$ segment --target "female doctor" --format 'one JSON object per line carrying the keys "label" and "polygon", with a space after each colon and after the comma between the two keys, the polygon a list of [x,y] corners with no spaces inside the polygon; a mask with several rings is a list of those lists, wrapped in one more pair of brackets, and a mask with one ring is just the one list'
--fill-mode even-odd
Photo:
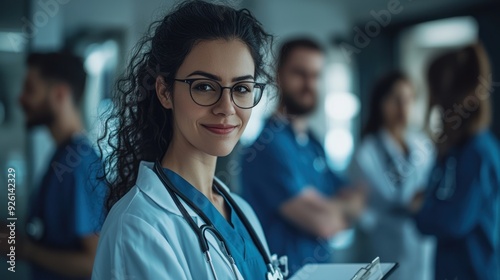
{"label": "female doctor", "polygon": [[491,111],[491,73],[487,56],[482,46],[477,44],[441,55],[432,62],[427,73],[431,105],[442,108],[442,132],[436,138],[438,153],[438,160],[429,179],[429,187],[424,196],[416,196],[412,207],[416,214],[416,220],[418,227],[423,233],[433,235],[437,238],[437,245],[435,263],[435,279],[469,279],[496,280],[500,279],[500,145],[488,127],[490,122]]}
{"label": "female doctor", "polygon": [[428,279],[431,275],[431,255],[433,248],[432,240],[423,237],[419,232],[411,215],[407,210],[415,194],[423,190],[434,159],[433,141],[417,130],[410,128],[409,121],[415,99],[415,93],[414,88],[408,77],[402,72],[394,71],[379,79],[373,89],[370,106],[370,114],[367,123],[364,128],[362,141],[353,159],[350,170],[351,180],[364,180],[369,187],[369,206],[360,221],[358,235],[359,240],[367,244],[362,249],[363,257],[372,258],[378,256],[385,262],[399,262],[399,267],[392,276],[396,279],[417,280]]}
{"label": "female doctor", "polygon": [[107,122],[105,137],[112,150],[106,161],[106,168],[110,190],[107,207],[111,208],[102,229],[93,271],[92,279],[282,279],[278,268],[272,264],[260,224],[250,206],[214,177],[217,157],[229,155],[239,139],[250,117],[251,110],[262,97],[264,86],[259,80],[270,80],[263,67],[264,54],[272,39],[248,10],[240,10],[199,1],[189,1],[178,5],[175,10],[153,25],[154,34],[141,40],[130,63],[126,77],[119,81],[116,108]]}

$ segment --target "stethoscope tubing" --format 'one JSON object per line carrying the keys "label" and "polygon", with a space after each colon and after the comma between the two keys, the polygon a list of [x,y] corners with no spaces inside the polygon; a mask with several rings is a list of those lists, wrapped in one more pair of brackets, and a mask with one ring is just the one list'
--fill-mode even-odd
{"label": "stethoscope tubing", "polygon": [[[209,246],[204,234],[205,231],[209,231],[219,240],[232,267],[233,272],[237,280],[236,270],[234,270],[235,264],[234,260],[229,249],[226,245],[226,241],[220,233],[216,229],[211,221],[201,209],[194,204],[191,200],[178,190],[162,171],[158,159],[154,165],[154,171],[171,196],[174,202],[189,225],[196,234],[202,251],[210,265],[215,279],[217,279],[213,265],[211,261],[211,257],[208,252]],[[264,260],[269,272],[274,273],[274,268],[270,259],[260,239],[259,239],[255,230],[244,213],[227,191],[222,187],[219,181],[215,178],[214,183],[214,187],[224,195],[242,222]],[[198,215],[199,215],[206,224],[200,228],[194,221],[189,214],[178,198],[179,197]]]}

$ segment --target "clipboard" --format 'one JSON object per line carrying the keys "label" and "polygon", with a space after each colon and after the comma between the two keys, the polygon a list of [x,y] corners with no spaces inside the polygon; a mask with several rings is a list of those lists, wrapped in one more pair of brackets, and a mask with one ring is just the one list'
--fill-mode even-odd
{"label": "clipboard", "polygon": [[294,276],[288,280],[385,280],[390,279],[390,275],[396,270],[399,265],[398,263],[381,263],[379,256],[370,263],[368,264],[345,263],[347,264],[309,264],[305,266],[293,275]]}

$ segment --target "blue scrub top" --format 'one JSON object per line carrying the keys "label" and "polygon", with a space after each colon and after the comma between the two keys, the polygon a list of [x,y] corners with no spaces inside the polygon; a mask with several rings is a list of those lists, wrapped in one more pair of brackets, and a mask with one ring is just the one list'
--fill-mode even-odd
{"label": "blue scrub top", "polygon": [[287,255],[289,268],[291,275],[307,263],[323,263],[331,261],[331,250],[326,240],[319,238],[292,224],[280,214],[279,208],[282,204],[298,195],[307,186],[314,186],[317,191],[328,197],[332,196],[342,186],[347,185],[344,181],[330,171],[326,163],[325,154],[323,147],[310,132],[308,143],[299,143],[290,124],[276,115],[268,119],[257,141],[243,150],[242,165],[242,195],[252,206],[262,224],[271,252],[281,255]]}
{"label": "blue scrub top", "polygon": [[[82,249],[81,239],[99,231],[104,218],[103,213],[104,199],[106,191],[105,183],[97,180],[97,175],[102,174],[97,170],[102,170],[99,159],[85,135],[76,135],[64,143],[58,146],[38,189],[32,197],[28,220],[26,227],[28,235],[36,244],[55,250],[72,251]],[[76,279],[62,276],[37,265],[33,264],[32,271],[33,279],[42,280]],[[76,278],[80,279],[91,279],[89,278]]]}
{"label": "blue scrub top", "polygon": [[[179,175],[167,168],[163,168],[164,172],[169,179],[180,192],[191,199],[194,204],[204,213],[205,213],[212,223],[214,227],[218,230],[225,240],[231,254],[240,272],[245,279],[264,279],[267,271],[263,256],[260,254],[249,233],[229,202],[223,194],[219,192],[224,198],[227,206],[229,206],[230,224],[207,198],[193,186]],[[211,234],[209,231],[207,235]]]}
{"label": "blue scrub top", "polygon": [[474,136],[461,146],[451,150],[449,154],[436,164],[429,183],[430,188],[422,209],[416,216],[417,227],[424,233],[436,236],[437,240],[435,267],[435,279],[467,279],[498,280],[500,275],[500,146],[498,142],[490,131],[484,131]]}

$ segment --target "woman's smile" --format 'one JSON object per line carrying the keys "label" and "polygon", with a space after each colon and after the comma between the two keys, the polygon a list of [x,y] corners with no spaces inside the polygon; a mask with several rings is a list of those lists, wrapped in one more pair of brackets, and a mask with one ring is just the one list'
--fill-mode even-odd
{"label": "woman's smile", "polygon": [[219,135],[228,135],[239,127],[239,125],[221,124],[202,124],[203,127],[210,132]]}

